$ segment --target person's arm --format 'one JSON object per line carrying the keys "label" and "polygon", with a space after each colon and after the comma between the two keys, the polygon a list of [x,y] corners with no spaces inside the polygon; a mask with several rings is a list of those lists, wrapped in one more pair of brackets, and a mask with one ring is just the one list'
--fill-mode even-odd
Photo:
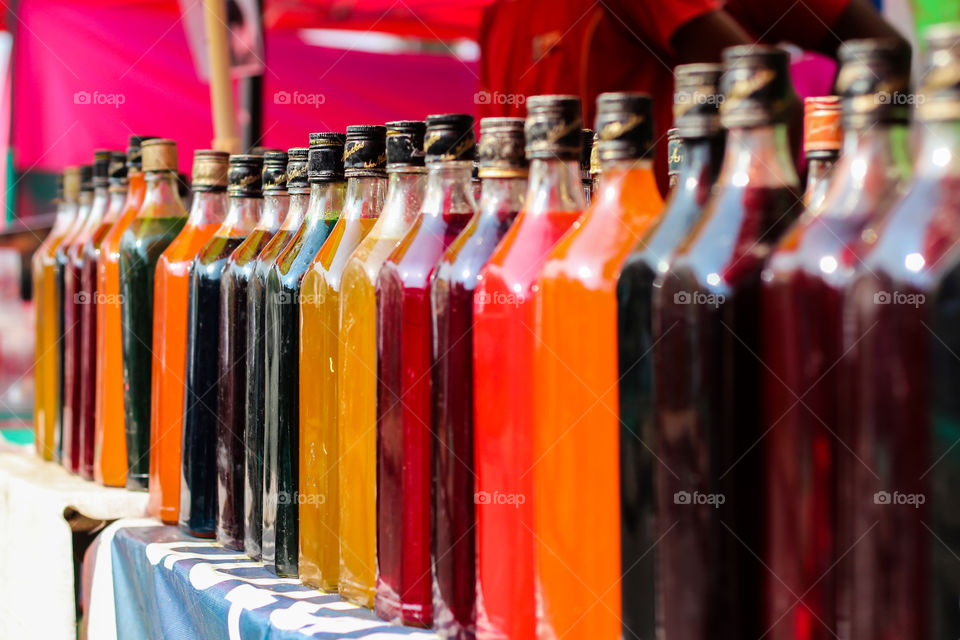
{"label": "person's arm", "polygon": [[720,62],[723,49],[730,46],[753,43],[754,39],[748,34],[732,16],[722,9],[718,9],[692,19],[676,30],[671,41],[678,63],[707,62]]}

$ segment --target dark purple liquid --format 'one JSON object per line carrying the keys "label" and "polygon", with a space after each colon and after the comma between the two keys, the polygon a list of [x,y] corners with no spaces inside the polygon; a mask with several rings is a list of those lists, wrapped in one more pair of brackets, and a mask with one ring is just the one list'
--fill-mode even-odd
{"label": "dark purple liquid", "polygon": [[378,463],[377,520],[378,576],[375,606],[376,613],[385,619],[400,619],[405,624],[431,626],[431,427],[431,330],[430,285],[437,262],[446,248],[466,226],[473,212],[421,215],[381,269],[376,286],[378,321],[378,379],[377,397]]}
{"label": "dark purple liquid", "polygon": [[65,403],[69,403],[64,410],[63,456],[64,466],[70,471],[78,474],[80,470],[82,413],[82,382],[83,370],[82,363],[83,311],[86,299],[82,286],[82,261],[78,254],[79,247],[72,245],[67,253],[66,278],[66,294],[64,298],[66,330],[65,371]]}
{"label": "dark purple liquid", "polygon": [[80,451],[79,472],[85,479],[93,480],[96,410],[97,367],[96,352],[97,314],[98,294],[97,279],[97,250],[89,242],[83,249],[81,288],[86,295],[87,302],[81,306],[81,340],[80,359],[82,371],[80,382],[80,416],[79,447]]}
{"label": "dark purple liquid", "polygon": [[433,428],[437,443],[433,450],[434,483],[433,518],[434,616],[445,637],[465,640],[476,635],[476,561],[473,404],[473,298],[478,273],[519,212],[515,209],[481,214],[452,244],[438,265],[431,289],[431,303],[434,317],[432,398],[433,404]]}
{"label": "dark purple liquid", "polygon": [[658,345],[654,353],[659,463],[656,468],[660,565],[660,600],[663,604],[663,623],[667,637],[737,639],[761,637],[764,570],[757,557],[764,557],[761,449],[756,446],[761,436],[761,408],[758,395],[764,370],[760,360],[761,329],[759,301],[761,269],[768,250],[799,210],[796,194],[789,188],[734,187],[725,184],[705,216],[663,278],[655,302],[654,325]]}

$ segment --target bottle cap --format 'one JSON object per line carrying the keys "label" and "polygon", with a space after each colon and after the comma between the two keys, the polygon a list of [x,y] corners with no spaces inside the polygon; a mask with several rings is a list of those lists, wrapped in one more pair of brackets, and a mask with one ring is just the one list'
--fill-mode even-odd
{"label": "bottle cap", "polygon": [[80,191],[91,191],[94,189],[93,182],[93,165],[88,164],[80,165]]}
{"label": "bottle cap", "polygon": [[592,177],[595,177],[601,173],[601,169],[597,143],[598,139],[598,135],[596,131],[594,131],[591,148],[590,161],[590,173]]}
{"label": "bottle cap", "polygon": [[405,168],[412,167],[424,167],[425,161],[423,147],[426,125],[425,121],[395,121],[386,123],[386,144],[387,166],[388,171],[401,171]]}
{"label": "bottle cap", "polygon": [[740,45],[724,49],[724,72],[720,82],[723,98],[720,108],[721,125],[726,128],[752,127],[786,122],[793,93],[788,71],[789,55],[783,49],[762,45]]}
{"label": "bottle cap", "polygon": [[275,150],[265,151],[263,158],[263,164],[262,187],[264,194],[286,192],[287,188],[287,178],[286,171],[288,160],[288,154],[284,151]]}
{"label": "bottle cap", "polygon": [[473,128],[474,120],[472,116],[464,114],[437,114],[428,116],[426,120],[426,131],[424,141],[424,148],[426,163],[461,161],[473,161],[476,154],[476,140]]}
{"label": "bottle cap", "polygon": [[264,156],[253,154],[236,154],[229,156],[228,181],[228,195],[236,197],[250,197],[257,198],[262,196],[262,176],[264,165]]}
{"label": "bottle cap", "polygon": [[192,172],[192,189],[197,192],[224,191],[227,186],[227,181],[229,154],[220,151],[210,150],[196,150],[194,154]]}
{"label": "bottle cap", "polygon": [[590,181],[590,162],[593,148],[595,133],[593,130],[585,128],[581,130],[581,145],[580,164],[582,179],[586,181]]}
{"label": "bottle cap", "polygon": [[525,177],[527,173],[527,161],[525,156],[524,119],[505,117],[488,117],[480,120],[480,138],[478,148],[478,178],[512,178]]}
{"label": "bottle cap", "polygon": [[66,168],[63,173],[63,196],[65,201],[70,202],[76,202],[80,190],[81,172],[80,167],[74,166]]}
{"label": "bottle cap", "polygon": [[930,27],[924,34],[928,54],[926,68],[920,84],[919,93],[923,100],[917,100],[918,117],[925,121],[953,120],[960,119],[960,45],[960,23],[945,23]]}
{"label": "bottle cap", "polygon": [[110,162],[112,152],[108,150],[99,149],[94,151],[93,174],[93,183],[95,188],[100,187],[106,187],[108,183]]}
{"label": "bottle cap", "polygon": [[841,102],[839,96],[817,96],[804,99],[804,139],[803,146],[804,154],[808,159],[813,158],[836,157],[842,145]]}
{"label": "bottle cap", "polygon": [[578,97],[569,95],[541,95],[529,97],[527,101],[527,116],[525,124],[526,153],[528,160],[540,159],[579,160],[582,146],[581,133],[582,126],[581,105]]}
{"label": "bottle cap", "polygon": [[652,158],[653,148],[653,103],[649,95],[635,92],[612,92],[600,94],[597,99],[597,113],[595,125],[598,135],[598,155],[601,163],[612,160]]}
{"label": "bottle cap", "polygon": [[346,141],[344,149],[344,168],[346,177],[386,177],[386,127],[379,125],[351,125],[346,128]]}
{"label": "bottle cap", "polygon": [[286,171],[288,189],[304,189],[309,188],[308,169],[308,165],[309,149],[305,147],[296,147],[288,149],[288,161]]}
{"label": "bottle cap", "polygon": [[111,152],[110,161],[108,168],[108,177],[111,185],[122,185],[126,182],[127,173],[126,154],[118,151]]}
{"label": "bottle cap", "polygon": [[127,152],[127,161],[128,169],[139,172],[142,168],[142,143],[148,140],[156,139],[156,136],[145,136],[131,135],[129,138]]}
{"label": "bottle cap", "polygon": [[168,139],[151,139],[145,141],[141,144],[142,154],[142,162],[144,171],[177,171],[177,149],[175,141]]}
{"label": "bottle cap", "polygon": [[308,178],[310,183],[337,182],[344,180],[344,164],[343,160],[346,137],[344,133],[331,132],[309,133],[309,145]]}
{"label": "bottle cap", "polygon": [[672,186],[680,172],[683,158],[682,149],[682,140],[678,128],[672,128],[668,130],[667,139],[667,152],[668,168],[667,172],[669,181]]}
{"label": "bottle cap", "polygon": [[839,52],[840,67],[836,82],[836,89],[843,102],[843,126],[851,129],[868,128],[877,123],[907,123],[910,113],[910,105],[916,100],[910,92],[910,75],[911,53],[910,46],[897,39],[864,39],[848,41],[841,46]]}
{"label": "bottle cap", "polygon": [[719,105],[723,99],[719,93],[719,85],[723,70],[723,66],[719,64],[697,63],[677,66],[674,71],[674,100],[673,111],[674,125],[682,137],[703,137],[715,135],[720,129]]}

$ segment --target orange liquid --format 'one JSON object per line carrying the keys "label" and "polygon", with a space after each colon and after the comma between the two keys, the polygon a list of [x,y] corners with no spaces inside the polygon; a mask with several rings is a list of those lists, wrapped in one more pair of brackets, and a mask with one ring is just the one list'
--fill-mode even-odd
{"label": "orange liquid", "polygon": [[377,218],[339,219],[301,283],[300,403],[300,469],[304,470],[305,486],[301,488],[301,495],[323,496],[323,500],[303,500],[300,504],[300,530],[301,544],[300,575],[307,583],[327,589],[336,589],[339,583],[340,561],[338,479],[338,391],[341,276],[350,256],[376,223]]}
{"label": "orange liquid", "polygon": [[[97,305],[97,378],[94,465],[94,479],[106,486],[125,487],[127,471],[127,458],[124,419],[123,381],[121,339],[121,316],[120,305]],[[119,246],[121,237],[137,214],[144,200],[145,188],[144,175],[139,172],[133,172],[128,175],[130,181],[127,201],[123,212],[113,227],[103,239],[98,260],[98,290],[106,299],[119,300],[120,292],[119,267]]]}
{"label": "orange liquid", "polygon": [[151,435],[148,512],[168,524],[177,524],[179,516],[182,432],[183,423],[187,337],[189,270],[194,258],[220,227],[220,223],[185,226],[158,259],[154,279],[153,362],[151,372]]}
{"label": "orange liquid", "polygon": [[534,400],[533,483],[537,582],[542,605],[542,623],[549,626],[548,636],[570,639],[621,638],[621,591],[618,378],[616,281],[628,254],[651,226],[663,207],[651,169],[645,168],[612,170],[604,174],[601,190],[579,224],[552,249],[540,273],[536,303],[536,345],[534,355]]}

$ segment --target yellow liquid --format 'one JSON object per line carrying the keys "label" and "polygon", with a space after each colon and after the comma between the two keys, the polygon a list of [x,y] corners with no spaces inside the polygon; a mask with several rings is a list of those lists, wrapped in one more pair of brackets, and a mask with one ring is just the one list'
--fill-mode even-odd
{"label": "yellow liquid", "polygon": [[340,545],[338,529],[339,514],[338,427],[339,310],[341,275],[351,255],[376,222],[376,218],[348,219],[340,218],[304,277],[301,286],[300,318],[301,322],[299,393],[301,498],[299,509],[300,517],[300,546],[299,573],[302,580],[308,584],[330,590],[337,590],[340,573]]}
{"label": "yellow liquid", "polygon": [[372,607],[376,584],[376,311],[375,284],[378,273],[385,260],[403,237],[403,229],[391,229],[389,234],[380,235],[380,229],[374,228],[350,258],[343,273],[340,298],[339,389],[339,434],[340,568],[339,592],[342,597],[359,605]]}
{"label": "yellow liquid", "polygon": [[62,230],[56,233],[52,231],[37,250],[32,260],[33,285],[36,303],[35,389],[35,443],[37,452],[46,460],[53,460],[56,420],[56,407],[58,400],[59,361],[58,356],[58,299],[56,285],[54,253],[66,234]]}

